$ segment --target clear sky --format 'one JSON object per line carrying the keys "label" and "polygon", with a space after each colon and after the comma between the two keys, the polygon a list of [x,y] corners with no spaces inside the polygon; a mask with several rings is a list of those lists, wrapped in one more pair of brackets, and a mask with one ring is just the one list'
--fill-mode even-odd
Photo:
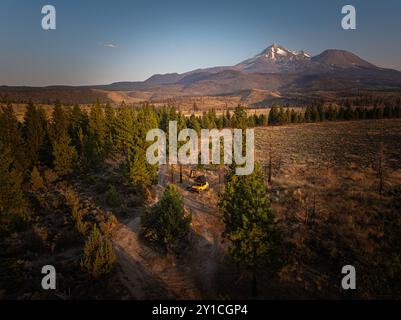
{"label": "clear sky", "polygon": [[[303,1],[287,0],[212,0],[129,0],[78,0],[0,0],[0,85],[34,85],[38,86],[60,84],[71,85],[106,84],[111,82],[144,80],[155,73],[184,72],[197,68],[235,64],[258,53],[274,42],[293,50],[304,50],[316,55],[325,49],[332,48],[348,50],[377,65],[401,70],[401,0],[349,0],[345,1],[331,0],[307,0]],[[41,27],[41,7],[47,4],[55,5],[57,12],[57,30],[44,32]],[[341,7],[352,3],[357,9],[357,30],[344,31],[341,27]]]}

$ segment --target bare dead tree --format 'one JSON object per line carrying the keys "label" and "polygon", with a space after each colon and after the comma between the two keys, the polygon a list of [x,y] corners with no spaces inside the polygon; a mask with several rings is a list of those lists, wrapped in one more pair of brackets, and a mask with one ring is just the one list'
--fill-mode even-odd
{"label": "bare dead tree", "polygon": [[179,166],[180,174],[180,184],[184,183],[183,182],[183,166],[180,162]]}
{"label": "bare dead tree", "polygon": [[377,171],[378,185],[378,190],[380,195],[382,195],[383,191],[384,181],[384,153],[383,142],[380,142],[379,146],[378,155]]}
{"label": "bare dead tree", "polygon": [[271,184],[272,182],[272,153],[270,150],[269,155],[269,162],[268,169],[269,167],[268,178],[268,183]]}

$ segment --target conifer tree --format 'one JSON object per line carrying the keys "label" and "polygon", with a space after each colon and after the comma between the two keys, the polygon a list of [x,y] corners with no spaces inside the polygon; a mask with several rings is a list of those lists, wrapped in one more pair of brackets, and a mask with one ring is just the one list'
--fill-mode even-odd
{"label": "conifer tree", "polygon": [[208,115],[205,111],[204,113],[203,111],[201,121],[201,125],[202,129],[210,129],[211,127],[210,120]]}
{"label": "conifer tree", "polygon": [[88,127],[89,135],[96,146],[94,150],[98,153],[98,157],[102,160],[107,156],[106,151],[105,145],[106,147],[106,136],[107,130],[106,125],[106,121],[103,109],[100,104],[99,99],[91,109],[89,115],[89,120]]}
{"label": "conifer tree", "polygon": [[123,104],[117,111],[116,117],[114,123],[114,136],[113,138],[115,146],[115,150],[118,152],[122,152],[124,155],[127,155],[130,148],[134,142],[137,132],[136,123],[136,115],[131,108]]}
{"label": "conifer tree", "polygon": [[0,234],[6,234],[14,230],[19,225],[29,219],[29,213],[22,187],[23,178],[21,173],[17,168],[11,150],[0,141]]}
{"label": "conifer tree", "polygon": [[134,189],[138,191],[142,191],[147,188],[148,188],[154,183],[157,178],[157,167],[149,164],[146,158],[146,151],[139,146],[134,145],[131,148],[127,157],[127,164],[129,179],[131,184]]}
{"label": "conifer tree", "polygon": [[141,226],[144,232],[146,238],[159,244],[166,247],[168,249],[177,243],[188,234],[191,222],[191,215],[185,215],[182,196],[179,193],[175,185],[169,185],[165,190],[160,201],[143,215],[141,221]]}
{"label": "conifer tree", "polygon": [[27,158],[31,165],[35,164],[39,160],[47,164],[51,163],[51,152],[50,139],[48,135],[48,124],[44,110],[41,108],[37,107],[31,103],[29,103],[24,117],[23,128],[26,144]]}
{"label": "conifer tree", "polygon": [[68,132],[69,124],[69,117],[67,113],[64,109],[59,102],[57,102],[54,107],[52,118],[51,132],[50,132],[52,141],[53,140],[57,140],[60,136],[66,132]]}
{"label": "conifer tree", "polygon": [[110,153],[113,149],[114,145],[114,141],[113,137],[115,136],[115,127],[116,115],[114,110],[109,103],[107,103],[105,109],[106,129],[106,140],[105,144],[106,154]]}
{"label": "conifer tree", "polygon": [[198,134],[199,136],[201,129],[201,127],[197,118],[194,114],[192,114],[189,119],[188,128],[190,128],[196,131]]}
{"label": "conifer tree", "polygon": [[72,173],[77,154],[75,148],[70,145],[71,140],[67,132],[63,132],[57,139],[58,140],[53,141],[53,158],[54,156],[53,164],[55,172],[59,175],[62,176]]}
{"label": "conifer tree", "polygon": [[43,179],[41,176],[39,171],[35,165],[31,173],[31,180],[30,178],[31,186],[32,190],[35,191],[42,189],[45,187]]}
{"label": "conifer tree", "polygon": [[238,105],[235,109],[234,113],[231,120],[232,122],[233,127],[237,129],[246,129],[248,126],[248,119],[246,111],[244,107],[240,105]]}
{"label": "conifer tree", "polygon": [[277,107],[278,106],[272,106],[269,112],[268,119],[268,125],[277,125],[279,122],[279,111]]}
{"label": "conifer tree", "polygon": [[225,120],[226,122],[224,123],[224,127],[232,127],[231,118],[231,114],[229,110],[227,109],[225,116]]}
{"label": "conifer tree", "polygon": [[95,136],[90,133],[87,133],[89,134],[83,136],[83,155],[82,162],[85,169],[90,170],[98,170],[102,162],[102,159],[99,153],[97,145]]}
{"label": "conifer tree", "polygon": [[264,181],[263,173],[259,165],[256,165],[254,172],[248,176],[238,176],[232,175],[230,179],[226,183],[224,191],[219,195],[219,206],[223,213],[223,219],[225,224],[224,237],[230,241],[231,245],[229,251],[230,254],[236,262],[250,268],[252,272],[252,280],[253,294],[257,295],[257,285],[256,276],[258,268],[265,266],[274,266],[277,261],[279,234],[271,207],[270,201],[267,195],[267,191]]}
{"label": "conifer tree", "polygon": [[11,151],[15,162],[14,164],[23,174],[27,166],[27,159],[25,153],[25,147],[19,123],[15,114],[12,106],[10,104],[5,107],[1,107],[0,114],[0,140],[3,144],[5,148],[6,146]]}
{"label": "conifer tree", "polygon": [[96,225],[94,224],[92,231],[85,243],[84,252],[83,257],[81,261],[81,268],[89,273],[89,275],[96,279],[105,275],[109,274],[113,269],[116,261],[116,257],[111,241],[102,235]]}
{"label": "conifer tree", "polygon": [[82,111],[82,109],[76,104],[73,108],[71,112],[70,119],[70,124],[69,133],[72,141],[72,145],[76,148],[77,154],[81,157],[83,156],[84,140],[84,135],[88,133],[88,118],[86,112]]}
{"label": "conifer tree", "polygon": [[304,120],[305,122],[309,122],[312,121],[312,108],[309,106],[307,106],[304,114]]}

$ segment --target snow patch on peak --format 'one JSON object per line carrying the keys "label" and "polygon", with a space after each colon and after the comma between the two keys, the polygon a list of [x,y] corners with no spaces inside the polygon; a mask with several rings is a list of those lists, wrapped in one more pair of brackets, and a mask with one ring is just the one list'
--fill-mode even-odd
{"label": "snow patch on peak", "polygon": [[273,44],[273,45],[266,49],[262,54],[264,57],[270,59],[275,60],[276,58],[285,57],[291,55],[291,52],[288,50],[276,44]]}
{"label": "snow patch on peak", "polygon": [[277,44],[274,44],[267,48],[259,55],[256,57],[263,57],[267,59],[275,60],[280,59],[280,60],[284,59],[288,59],[292,60],[294,58],[304,58],[308,59],[312,57],[310,55],[304,51],[293,51],[289,50],[284,47]]}
{"label": "snow patch on peak", "polygon": [[297,56],[303,56],[309,58],[311,57],[311,55],[304,51],[293,51],[293,54]]}

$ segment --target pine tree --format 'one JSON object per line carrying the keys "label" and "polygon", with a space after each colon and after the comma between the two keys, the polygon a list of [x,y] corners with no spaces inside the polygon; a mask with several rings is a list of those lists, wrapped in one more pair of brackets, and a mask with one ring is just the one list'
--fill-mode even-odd
{"label": "pine tree", "polygon": [[115,146],[115,150],[118,152],[121,152],[125,155],[127,155],[130,148],[134,142],[135,136],[137,134],[136,121],[136,115],[132,109],[123,104],[117,111],[116,117],[114,123],[114,136],[113,138]]}
{"label": "pine tree", "polygon": [[76,159],[76,151],[74,147],[70,145],[71,140],[67,132],[63,132],[57,139],[53,141],[53,158],[54,156],[53,164],[55,172],[59,175],[62,176],[70,174],[73,170],[74,162]]}
{"label": "pine tree", "polygon": [[277,125],[279,122],[279,111],[277,107],[278,106],[272,106],[269,112],[268,119],[268,125]]}
{"label": "pine tree", "polygon": [[201,127],[197,118],[194,114],[192,114],[189,119],[188,128],[190,128],[194,130],[200,135]]}
{"label": "pine tree", "polygon": [[267,195],[267,191],[264,181],[263,172],[258,164],[253,173],[248,176],[243,176],[239,177],[234,175],[227,182],[224,190],[219,197],[219,206],[223,213],[223,219],[225,224],[224,237],[230,241],[231,245],[229,253],[237,263],[246,266],[252,270],[252,280],[253,294],[257,295],[257,285],[256,276],[258,268],[267,265],[274,266],[277,261],[277,256],[279,235],[272,211],[270,201]]}
{"label": "pine tree", "polygon": [[127,164],[128,173],[128,177],[133,188],[141,193],[145,189],[149,188],[155,181],[157,177],[157,167],[149,164],[146,158],[146,151],[142,148],[138,146],[132,146],[126,160]]}
{"label": "pine tree", "polygon": [[74,106],[71,112],[70,119],[70,124],[69,133],[71,137],[72,144],[76,149],[79,156],[82,157],[83,155],[83,151],[84,135],[88,133],[88,118],[86,112],[82,111],[78,104]]}
{"label": "pine tree", "polygon": [[240,105],[238,105],[235,109],[234,113],[231,120],[232,122],[233,127],[237,129],[246,129],[248,126],[248,119],[246,111],[244,107]]}
{"label": "pine tree", "polygon": [[29,214],[25,197],[23,192],[22,185],[23,180],[22,173],[17,168],[11,150],[0,141],[0,234],[8,233],[14,230],[19,225],[29,219]]}
{"label": "pine tree", "polygon": [[205,112],[203,112],[201,120],[201,125],[202,129],[210,129],[211,127],[210,120],[208,114]]}
{"label": "pine tree", "polygon": [[309,106],[307,106],[305,110],[304,117],[305,122],[309,122],[312,121],[312,108]]}
{"label": "pine tree", "polygon": [[223,126],[226,128],[232,127],[231,116],[231,114],[229,110],[227,108],[223,123]]}
{"label": "pine tree", "polygon": [[106,134],[107,132],[105,114],[98,100],[95,105],[91,109],[89,115],[89,129],[88,127],[90,139],[95,143],[95,149],[98,156],[102,160],[107,156],[106,143]]}
{"label": "pine tree", "polygon": [[95,223],[92,230],[92,231],[85,243],[84,252],[83,257],[81,261],[81,268],[86,271],[95,279],[108,274],[113,270],[116,260],[116,255],[115,255],[111,241],[103,236],[100,232]]}
{"label": "pine tree", "polygon": [[69,124],[69,117],[67,113],[58,101],[55,105],[53,112],[52,119],[51,131],[50,132],[52,141],[53,140],[57,140],[60,136],[66,132],[68,132]]}
{"label": "pine tree", "polygon": [[27,109],[24,117],[23,128],[26,143],[27,157],[29,160],[31,165],[33,165],[39,160],[47,164],[50,164],[52,157],[51,152],[50,139],[48,135],[48,124],[44,110],[31,103],[27,105]]}
{"label": "pine tree", "polygon": [[31,173],[31,180],[30,178],[31,185],[31,189],[34,191],[36,191],[44,188],[45,185],[42,177],[41,176],[39,171],[35,165]]}
{"label": "pine tree", "polygon": [[101,152],[98,147],[97,142],[95,135],[89,133],[83,137],[83,160],[82,158],[83,165],[86,170],[95,170],[95,171],[99,169],[102,163],[103,159]]}
{"label": "pine tree", "polygon": [[1,107],[0,114],[0,140],[5,147],[9,148],[12,153],[15,163],[14,163],[23,174],[27,167],[27,160],[25,152],[25,147],[19,123],[13,109],[12,105],[8,105],[5,107]]}
{"label": "pine tree", "polygon": [[175,185],[169,185],[165,190],[160,201],[143,215],[141,221],[141,226],[144,232],[146,238],[159,244],[166,247],[168,249],[176,244],[188,234],[191,222],[191,215],[186,216],[184,211],[183,200],[182,196],[179,193]]}

